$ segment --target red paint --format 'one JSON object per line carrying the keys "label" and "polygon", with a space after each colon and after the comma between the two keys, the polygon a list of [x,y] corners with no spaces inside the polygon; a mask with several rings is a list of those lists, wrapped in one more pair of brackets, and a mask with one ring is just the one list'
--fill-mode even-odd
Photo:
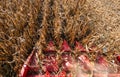
{"label": "red paint", "polygon": [[[37,61],[38,57],[35,55],[37,54],[37,50],[35,48],[32,52],[28,57],[24,64],[23,65],[23,66],[20,72],[19,77],[71,77],[75,75],[71,75],[71,68],[72,70],[73,68],[75,63],[73,62],[79,62],[80,67],[81,67],[85,68],[83,69],[84,71],[88,70],[92,70],[89,68],[91,68],[91,64],[88,56],[87,53],[79,54],[76,56],[74,54],[74,58],[71,54],[73,54],[70,47],[69,47],[68,43],[64,40],[61,47],[62,53],[63,54],[59,54],[56,50],[54,45],[52,41],[48,44],[46,49],[43,51],[47,52],[45,53],[43,58],[40,62],[44,61],[43,62],[43,66],[41,63],[42,67],[45,67],[46,70],[43,70],[43,68],[40,69],[40,64],[38,64],[38,59]],[[107,62],[103,55],[98,55],[96,59],[96,63],[101,65],[105,65],[105,68],[108,64]],[[81,52],[83,51],[86,52],[85,48],[80,44],[81,43],[76,42],[75,50]],[[120,77],[120,74],[108,74],[108,77]],[[101,77],[105,74],[102,74],[94,73],[94,76],[97,77]],[[80,77],[83,74],[84,77],[88,77],[88,75],[86,72],[85,76],[83,73],[76,76]],[[120,62],[120,55],[118,55],[115,60],[117,59],[118,62]],[[57,57],[58,54],[61,59],[61,60],[62,61],[58,62],[59,61]],[[31,70],[35,72],[36,73],[30,74],[29,74]],[[38,71],[42,70],[42,73]],[[102,69],[104,69],[103,67]],[[70,73],[68,73],[69,71]],[[76,55],[76,52],[75,53]]]}
{"label": "red paint", "polygon": [[61,50],[64,52],[68,52],[71,51],[71,50],[66,40],[64,40],[62,44]]}
{"label": "red paint", "polygon": [[50,77],[50,73],[48,71],[45,73],[45,77]]}
{"label": "red paint", "polygon": [[119,55],[116,57],[119,62],[120,62],[120,55]]}
{"label": "red paint", "polygon": [[26,77],[29,70],[29,69],[28,65],[26,65],[24,64],[21,70],[19,77]]}
{"label": "red paint", "polygon": [[66,77],[66,73],[67,72],[63,71],[57,76],[60,77]]}

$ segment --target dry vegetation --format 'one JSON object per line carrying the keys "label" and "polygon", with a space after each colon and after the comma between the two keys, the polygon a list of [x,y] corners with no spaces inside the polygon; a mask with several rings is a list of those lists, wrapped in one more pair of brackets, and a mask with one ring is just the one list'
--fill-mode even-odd
{"label": "dry vegetation", "polygon": [[89,1],[83,0],[0,0],[0,76],[8,77],[9,76],[17,76],[17,74],[20,70],[22,65],[26,59],[27,57],[31,52],[33,48],[34,47],[38,47],[40,50],[42,46],[44,47],[48,41],[53,40],[58,47],[59,47],[63,39],[66,39],[71,46],[72,48],[74,44],[76,40],[80,42],[85,45],[87,44],[89,47],[95,45],[99,48],[98,49],[106,52],[111,54],[111,51],[115,51],[119,54],[120,46],[120,40],[120,36],[119,31],[120,33],[120,9],[117,7],[120,7],[120,3],[119,0],[87,0]]}
{"label": "dry vegetation", "polygon": [[1,0],[0,3],[0,74],[1,74],[8,77],[9,76],[16,76],[16,71],[17,73],[23,63],[23,62],[26,58],[32,49],[34,45],[38,39],[39,37],[37,33],[37,31],[40,27],[40,25],[39,25],[41,21],[39,21],[41,16],[40,13],[40,9],[42,5],[41,4],[40,0],[32,0],[34,1],[26,0]]}

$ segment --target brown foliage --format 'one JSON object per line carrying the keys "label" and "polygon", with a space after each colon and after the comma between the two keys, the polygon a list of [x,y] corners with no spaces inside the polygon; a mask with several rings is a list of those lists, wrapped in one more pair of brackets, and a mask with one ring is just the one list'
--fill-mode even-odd
{"label": "brown foliage", "polygon": [[10,0],[12,1],[6,0],[1,0],[0,3],[0,70],[0,74],[4,76],[16,76],[16,75],[19,71],[23,63],[26,58],[30,53],[33,47],[36,46],[40,48],[45,45],[48,41],[53,40],[57,46],[61,46],[61,41],[63,41],[63,39],[66,39],[71,46],[74,42],[75,41],[79,41],[84,44],[87,43],[88,39],[93,31],[95,31],[93,29],[94,25],[90,25],[91,21],[90,21],[88,16],[87,16],[89,13],[89,8],[86,6],[85,5],[86,0]]}

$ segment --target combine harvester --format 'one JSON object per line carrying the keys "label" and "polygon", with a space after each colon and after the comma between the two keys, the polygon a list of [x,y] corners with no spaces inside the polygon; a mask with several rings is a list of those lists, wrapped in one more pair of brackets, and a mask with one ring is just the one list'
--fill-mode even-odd
{"label": "combine harvester", "polygon": [[[71,49],[66,41],[64,40],[62,44],[61,49],[57,50],[53,43],[54,42],[50,42],[46,48],[42,50],[42,53],[39,58],[38,53],[38,49],[36,49],[34,48],[30,55],[28,57],[25,63],[24,63],[22,68],[19,74],[19,77],[120,77],[120,72],[117,71],[116,73],[110,73],[109,68],[109,64],[103,56],[99,54],[97,54],[96,61],[94,62],[89,60],[88,54],[92,52],[88,52],[80,43],[76,42],[76,46],[75,46],[74,50]],[[116,58],[120,63],[120,56],[117,56]],[[120,67],[116,67],[119,68],[120,68]],[[96,53],[98,53],[97,51]]]}

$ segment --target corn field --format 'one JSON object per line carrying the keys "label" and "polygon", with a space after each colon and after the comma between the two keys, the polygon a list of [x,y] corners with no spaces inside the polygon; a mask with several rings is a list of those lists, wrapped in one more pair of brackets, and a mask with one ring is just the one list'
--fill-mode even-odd
{"label": "corn field", "polygon": [[[117,58],[115,57],[120,55],[120,33],[120,9],[117,7],[120,7],[120,1],[118,0],[64,0],[0,0],[0,77],[18,77],[23,65],[26,61],[28,57],[36,47],[38,57],[40,58],[44,56],[42,52],[46,50],[47,46],[49,51],[50,49],[49,44],[47,44],[51,41],[54,42],[55,48],[58,54],[60,54],[59,52],[63,44],[63,40],[67,42],[72,52],[75,51],[75,43],[76,41],[80,43],[85,49],[85,52],[86,50],[89,58],[93,63],[98,53],[98,51],[100,55],[104,56],[107,62],[111,65],[111,69],[117,70],[117,73],[120,73],[120,58],[115,59]],[[76,56],[80,53],[75,53]],[[58,55],[57,55],[59,59],[61,57]],[[88,53],[89,50],[93,51]],[[114,67],[115,64],[118,68]],[[65,47],[67,46],[65,43]],[[59,62],[62,60],[58,60]],[[60,76],[63,77],[65,76]]]}

